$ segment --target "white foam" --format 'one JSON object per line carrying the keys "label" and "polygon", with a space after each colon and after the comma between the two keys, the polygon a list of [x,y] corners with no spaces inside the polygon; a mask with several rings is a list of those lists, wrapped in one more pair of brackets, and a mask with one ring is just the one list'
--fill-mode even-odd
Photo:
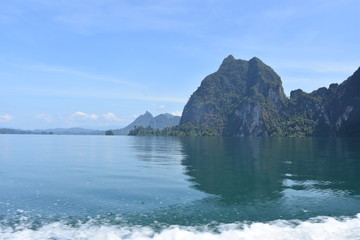
{"label": "white foam", "polygon": [[256,223],[246,224],[242,223],[226,224],[222,224],[217,227],[215,232],[207,226],[199,227],[185,227],[175,226],[169,227],[159,232],[155,232],[153,229],[145,227],[105,226],[98,226],[90,223],[84,224],[77,228],[68,226],[59,222],[46,225],[37,230],[25,229],[15,231],[9,228],[0,228],[0,240],[42,240],[46,239],[53,240],[148,240],[223,240],[257,240],[262,239],[273,240],[298,239],[307,240],[314,239],[318,240],[333,239],[339,240],[344,239],[360,239],[360,213],[356,217],[350,218],[342,218],[320,217],[311,219],[307,221],[300,221],[296,220],[292,221],[279,220],[267,223]]}

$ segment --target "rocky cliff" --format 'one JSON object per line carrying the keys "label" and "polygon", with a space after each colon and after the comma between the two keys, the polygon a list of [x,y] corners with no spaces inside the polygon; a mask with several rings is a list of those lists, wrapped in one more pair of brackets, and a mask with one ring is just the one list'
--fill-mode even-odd
{"label": "rocky cliff", "polygon": [[199,127],[212,128],[218,135],[241,136],[328,136],[332,135],[351,136],[360,136],[360,70],[356,71],[351,77],[339,85],[333,84],[328,88],[321,88],[311,93],[306,93],[301,90],[292,91],[290,99],[285,96],[280,78],[273,69],[265,64],[259,59],[255,57],[248,61],[235,59],[231,54],[223,62],[218,70],[204,79],[198,89],[193,93],[185,107],[179,125],[191,125]]}
{"label": "rocky cliff", "polygon": [[360,67],[354,74],[341,84],[331,84],[328,89],[324,87],[307,94],[301,90],[291,91],[289,109],[290,119],[295,117],[293,116],[302,116],[302,119],[311,124],[312,133],[307,135],[324,136],[360,136]]}

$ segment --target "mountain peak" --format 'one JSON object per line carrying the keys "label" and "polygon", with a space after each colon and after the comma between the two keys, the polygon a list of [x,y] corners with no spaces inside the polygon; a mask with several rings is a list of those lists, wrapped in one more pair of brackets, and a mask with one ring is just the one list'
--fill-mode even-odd
{"label": "mountain peak", "polygon": [[258,58],[258,57],[254,57],[250,59],[249,62],[250,63],[259,63],[264,64],[261,59]]}
{"label": "mountain peak", "polygon": [[236,59],[232,56],[234,55],[229,54],[231,55],[229,55],[222,61],[235,61]]}
{"label": "mountain peak", "polygon": [[236,69],[238,69],[234,71],[236,71],[240,69],[246,68],[247,64],[248,66],[248,61],[240,59],[236,59],[231,55],[230,55],[224,59],[221,64],[219,68],[220,71],[225,73],[226,72],[232,72],[232,70]]}
{"label": "mountain peak", "polygon": [[247,64],[254,66],[266,66],[266,65],[262,60],[257,57],[254,57],[247,61],[245,60],[240,59],[236,59],[232,56],[234,55],[229,55],[229,56],[225,58],[220,66],[220,69],[227,71],[230,68],[239,68],[249,65]]}
{"label": "mountain peak", "polygon": [[168,118],[166,119],[170,119],[174,117],[175,116],[169,113],[164,113],[157,116],[158,117],[163,117],[161,116]]}
{"label": "mountain peak", "polygon": [[229,55],[229,56],[225,58],[220,66],[220,68],[227,68],[229,66],[234,65],[232,64],[236,63],[236,59],[231,55]]}
{"label": "mountain peak", "polygon": [[149,116],[153,117],[153,115],[148,111],[147,111],[142,115],[145,116]]}

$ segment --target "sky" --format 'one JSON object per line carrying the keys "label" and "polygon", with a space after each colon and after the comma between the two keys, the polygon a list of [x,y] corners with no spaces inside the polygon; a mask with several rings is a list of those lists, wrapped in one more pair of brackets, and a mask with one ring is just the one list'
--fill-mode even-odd
{"label": "sky", "polygon": [[188,99],[206,76],[216,71],[224,58],[231,54],[237,59],[248,60],[255,56],[274,69],[281,77],[286,95],[299,88],[309,92],[332,83],[341,83],[354,73],[360,65],[360,0],[305,0],[301,1],[259,0],[85,0],[12,0],[0,2],[0,128],[39,129],[81,127],[96,129],[121,128],[133,121],[136,117],[148,111],[155,115],[166,113],[180,115]]}

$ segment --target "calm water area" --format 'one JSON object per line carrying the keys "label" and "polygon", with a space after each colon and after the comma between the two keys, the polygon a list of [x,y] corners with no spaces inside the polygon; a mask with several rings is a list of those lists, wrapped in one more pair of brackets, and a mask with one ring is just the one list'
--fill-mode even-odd
{"label": "calm water area", "polygon": [[98,136],[22,135],[0,135],[0,240],[20,239],[83,240],[88,239],[111,240],[124,239],[300,239],[360,239],[360,138],[286,138],[258,137],[250,138],[194,137],[154,137]]}

